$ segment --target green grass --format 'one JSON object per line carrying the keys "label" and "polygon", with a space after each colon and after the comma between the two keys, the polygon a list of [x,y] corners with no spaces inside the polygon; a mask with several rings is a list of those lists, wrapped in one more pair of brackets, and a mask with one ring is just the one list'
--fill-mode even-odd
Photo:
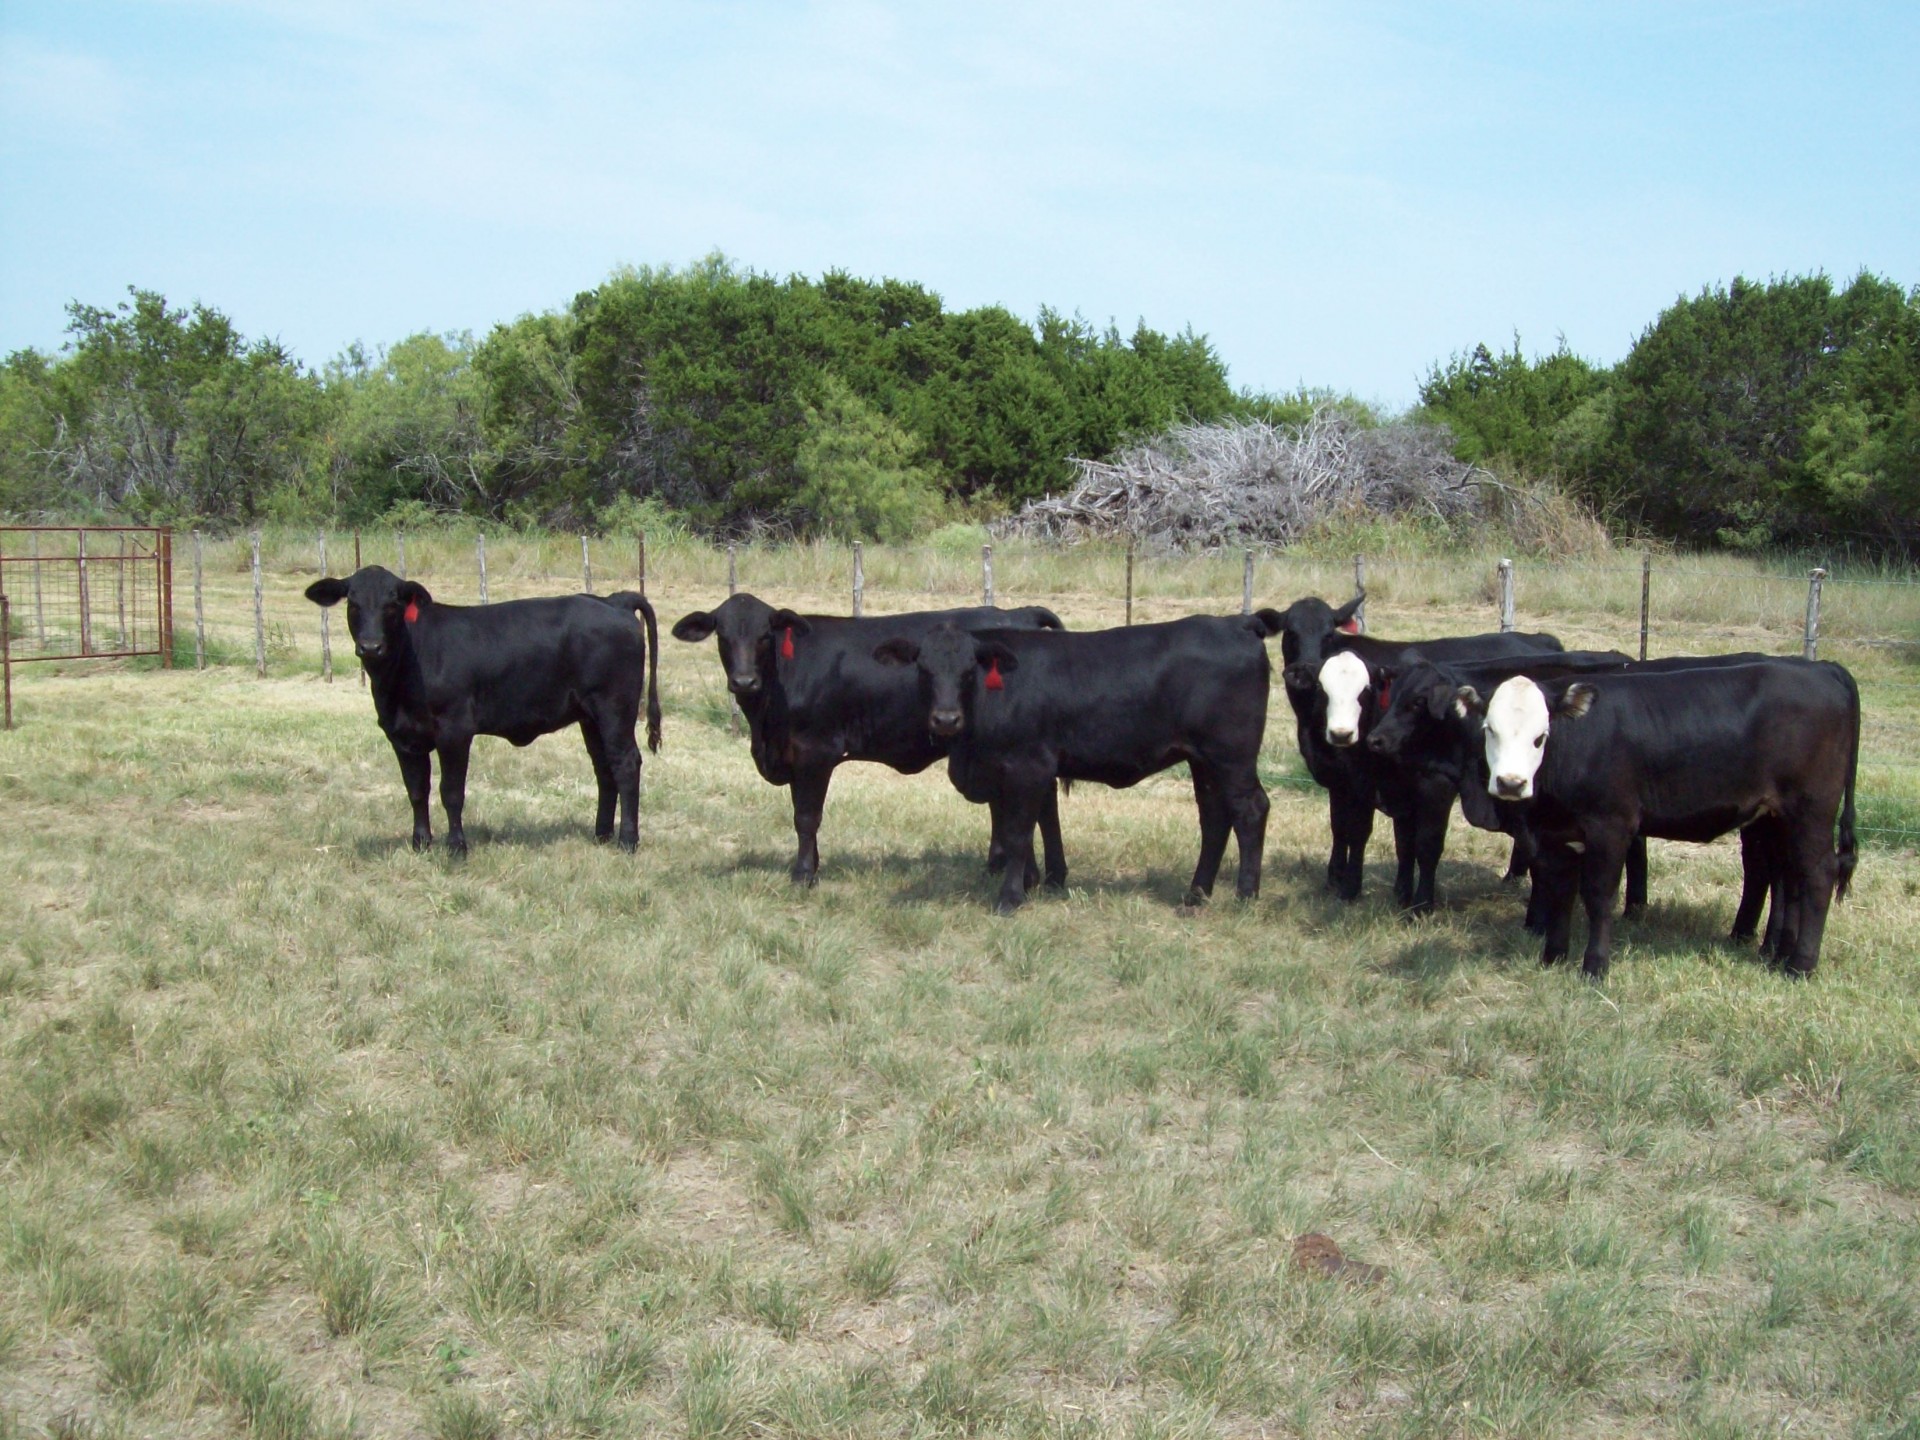
{"label": "green grass", "polygon": [[[353,676],[319,682],[295,572],[276,570],[273,593],[301,647],[271,675],[29,667],[18,680],[23,727],[0,742],[0,1435],[709,1435],[1897,1436],[1920,1428],[1920,1014],[1912,972],[1920,883],[1912,848],[1870,847],[1811,984],[1790,984],[1723,942],[1739,863],[1732,847],[1655,846],[1652,912],[1625,927],[1607,988],[1536,968],[1494,837],[1453,833],[1436,917],[1410,925],[1390,913],[1383,835],[1356,907],[1323,894],[1325,806],[1316,793],[1276,783],[1263,898],[1178,909],[1196,840],[1188,787],[1169,776],[1121,794],[1080,786],[1063,806],[1074,888],[1001,922],[990,915],[983,818],[944,783],[849,766],[833,786],[818,890],[789,889],[790,811],[733,737],[711,647],[666,647],[667,753],[648,762],[639,857],[591,844],[591,772],[572,737],[476,747],[467,862],[410,853],[397,771]],[[1909,652],[1837,641],[1867,693],[1875,822],[1909,817],[1920,708]],[[1107,558],[1072,558],[1049,591],[1022,558],[1000,572],[1009,599],[1045,598],[1079,626],[1107,620]],[[1292,1237],[1319,1230],[1391,1278],[1358,1289],[1292,1269]],[[1375,600],[1375,628],[1407,634],[1459,624],[1465,601],[1392,594]],[[831,604],[829,555],[751,555],[819,606]],[[664,618],[712,601],[687,554],[656,572]],[[1618,617],[1573,611],[1580,579],[1564,575],[1568,639],[1622,644]],[[869,556],[870,601],[902,597],[920,559]],[[1731,599],[1668,647],[1746,642]],[[1188,588],[1237,604],[1238,563],[1198,562]],[[1278,695],[1263,771],[1297,771]],[[1184,608],[1171,568],[1152,570],[1148,607]]]}

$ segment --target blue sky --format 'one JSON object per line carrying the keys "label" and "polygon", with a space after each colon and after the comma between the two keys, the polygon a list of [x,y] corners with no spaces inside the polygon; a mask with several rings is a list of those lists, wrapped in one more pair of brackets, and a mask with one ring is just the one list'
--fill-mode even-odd
{"label": "blue sky", "polygon": [[374,345],[560,307],[621,264],[684,264],[716,249],[761,272],[903,277],[927,285],[953,309],[996,302],[1031,320],[1044,304],[1103,323],[1205,332],[1245,388],[1332,387],[1400,407],[1432,362],[1483,339],[1613,361],[1675,295],[1744,275],[1872,271],[1920,284],[1920,5],[1667,3],[1263,4],[833,3],[418,3],[414,0],[156,0],[152,3],[8,0],[0,8],[0,351],[61,344],[68,300],[112,304],[130,283],[222,309],[249,335],[275,335],[315,366],[357,339]]}

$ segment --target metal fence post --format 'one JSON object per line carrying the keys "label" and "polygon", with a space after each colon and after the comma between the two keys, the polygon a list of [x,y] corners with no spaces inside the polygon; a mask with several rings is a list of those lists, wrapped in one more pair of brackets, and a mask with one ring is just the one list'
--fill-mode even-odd
{"label": "metal fence post", "polygon": [[1353,619],[1356,633],[1366,634],[1365,611],[1365,567],[1363,555],[1356,553],[1354,557],[1354,583],[1356,595],[1362,597],[1354,612]]}
{"label": "metal fence post", "polygon": [[260,555],[260,533],[256,531],[251,534],[251,569],[255,624],[256,673],[259,678],[264,678],[266,673],[265,629],[264,624],[264,603]]}
{"label": "metal fence post", "polygon": [[29,538],[34,583],[35,634],[37,642],[42,648],[46,648],[46,632],[39,537],[35,531]]}
{"label": "metal fence post", "polygon": [[90,582],[86,544],[86,533],[83,528],[77,535],[78,554],[77,575],[81,656],[87,656],[93,650],[90,608]]}
{"label": "metal fence post", "polygon": [[1809,590],[1804,631],[1803,654],[1807,660],[1816,660],[1822,586],[1829,572],[1824,568],[1817,567],[1811,570],[1809,578]]}
{"label": "metal fence post", "polygon": [[196,528],[193,532],[194,574],[195,643],[195,668],[203,671],[206,667],[205,616],[203,580],[204,556],[204,538],[202,532]]}
{"label": "metal fence post", "polygon": [[1644,662],[1649,656],[1651,553],[1646,551],[1643,555],[1639,645],[1639,659]]}
{"label": "metal fence post", "polygon": [[126,534],[122,532],[116,536],[118,554],[115,578],[115,592],[117,619],[117,649],[123,652],[129,649],[127,621],[127,577],[128,551]]}
{"label": "metal fence post", "polygon": [[1514,630],[1514,612],[1513,563],[1511,559],[1503,557],[1498,563],[1499,604],[1500,612],[1499,628],[1502,633]]}
{"label": "metal fence post", "polygon": [[1253,581],[1254,577],[1254,552],[1249,548],[1244,554],[1243,575],[1243,596],[1242,615],[1252,614]]}
{"label": "metal fence post", "polygon": [[854,541],[853,549],[852,615],[856,618],[862,617],[864,612],[864,575],[862,542]]}
{"label": "metal fence post", "polygon": [[160,590],[160,641],[162,652],[162,669],[171,670],[174,666],[173,565],[172,532],[170,527],[164,526],[160,528],[160,548],[157,580]]}
{"label": "metal fence post", "polygon": [[[330,607],[322,606],[320,610],[323,680],[330,685],[333,679],[333,671],[330,641]],[[328,570],[326,535],[323,529],[318,538],[319,564],[321,575],[326,577]]]}
{"label": "metal fence post", "polygon": [[479,592],[479,603],[484,605],[489,603],[488,581],[485,539],[484,533],[477,536],[476,549]]}
{"label": "metal fence post", "polygon": [[10,648],[11,620],[10,601],[4,594],[0,594],[0,676],[4,691],[4,728],[10,732],[13,727],[13,720],[11,686],[11,657]]}
{"label": "metal fence post", "polygon": [[995,604],[994,593],[993,560],[992,544],[983,544],[982,551],[983,605],[991,607]]}

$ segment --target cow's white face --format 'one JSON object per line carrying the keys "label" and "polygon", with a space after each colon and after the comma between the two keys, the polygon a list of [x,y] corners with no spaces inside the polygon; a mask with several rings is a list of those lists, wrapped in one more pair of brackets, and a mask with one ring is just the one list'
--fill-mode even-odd
{"label": "cow's white face", "polygon": [[1515,800],[1531,798],[1549,729],[1549,710],[1545,695],[1534,681],[1521,675],[1505,681],[1495,691],[1487,705],[1484,726],[1485,753],[1489,769],[1488,791],[1498,799]]}
{"label": "cow's white face", "polygon": [[1369,681],[1366,665],[1357,655],[1343,651],[1328,659],[1320,668],[1319,683],[1327,701],[1326,738],[1331,745],[1342,748],[1354,745],[1359,737],[1363,696]]}

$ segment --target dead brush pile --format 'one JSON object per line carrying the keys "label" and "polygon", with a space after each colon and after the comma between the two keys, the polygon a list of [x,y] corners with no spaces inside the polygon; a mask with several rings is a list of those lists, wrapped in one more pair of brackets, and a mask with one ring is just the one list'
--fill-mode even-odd
{"label": "dead brush pile", "polygon": [[1233,545],[1285,546],[1335,515],[1361,513],[1397,516],[1429,516],[1451,523],[1478,517],[1489,473],[1453,457],[1445,429],[1405,422],[1366,428],[1333,406],[1321,406],[1299,426],[1244,420],[1178,426],[1119,451],[1110,460],[1073,459],[1081,478],[1070,493],[1035,501],[995,527],[999,533],[1060,543],[1127,537],[1155,551],[1201,550]]}

